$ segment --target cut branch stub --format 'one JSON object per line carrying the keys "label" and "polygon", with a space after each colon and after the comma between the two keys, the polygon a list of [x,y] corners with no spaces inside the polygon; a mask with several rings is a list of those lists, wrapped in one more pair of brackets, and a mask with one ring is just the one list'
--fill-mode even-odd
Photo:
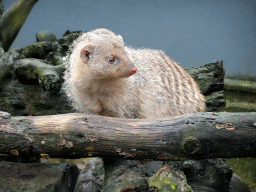
{"label": "cut branch stub", "polygon": [[195,154],[195,153],[200,151],[201,146],[196,137],[191,136],[187,138],[186,138],[184,143],[182,144],[184,151],[188,153],[189,154]]}

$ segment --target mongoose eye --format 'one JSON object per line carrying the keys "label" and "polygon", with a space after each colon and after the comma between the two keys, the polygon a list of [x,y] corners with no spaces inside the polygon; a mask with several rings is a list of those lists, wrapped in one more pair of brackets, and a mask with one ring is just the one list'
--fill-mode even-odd
{"label": "mongoose eye", "polygon": [[115,58],[117,57],[111,56],[108,58],[109,63],[113,63],[116,62],[117,59]]}

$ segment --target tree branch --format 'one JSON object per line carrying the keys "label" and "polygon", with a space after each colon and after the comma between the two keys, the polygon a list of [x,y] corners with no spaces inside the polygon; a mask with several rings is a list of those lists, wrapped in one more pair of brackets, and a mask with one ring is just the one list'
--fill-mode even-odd
{"label": "tree branch", "polygon": [[256,113],[225,113],[199,112],[181,116],[155,119],[125,119],[108,117],[89,114],[78,113],[74,113],[58,115],[26,117],[10,117],[3,113],[0,119],[0,155],[18,155],[23,156],[30,155],[48,157],[75,158],[90,157],[111,157],[131,159],[175,160],[212,158],[256,157]]}
{"label": "tree branch", "polygon": [[38,0],[17,0],[9,9],[4,12],[0,21],[1,36],[0,38],[2,42],[2,46],[3,46],[5,52],[7,52],[12,43],[15,39],[20,30],[33,7]]}

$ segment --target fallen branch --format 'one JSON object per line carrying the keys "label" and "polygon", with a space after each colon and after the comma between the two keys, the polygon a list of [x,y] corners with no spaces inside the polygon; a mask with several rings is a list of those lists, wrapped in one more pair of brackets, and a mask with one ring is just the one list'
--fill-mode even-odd
{"label": "fallen branch", "polygon": [[126,119],[107,117],[89,114],[78,113],[74,113],[58,115],[26,117],[22,116],[18,117],[11,117],[6,113],[2,113],[0,120],[0,153],[2,156],[7,155],[27,156],[28,155],[48,157],[71,158],[94,157],[111,157],[131,159],[177,160],[212,158],[256,157],[256,112],[246,113],[216,113],[208,112],[188,114],[182,116],[154,119]]}

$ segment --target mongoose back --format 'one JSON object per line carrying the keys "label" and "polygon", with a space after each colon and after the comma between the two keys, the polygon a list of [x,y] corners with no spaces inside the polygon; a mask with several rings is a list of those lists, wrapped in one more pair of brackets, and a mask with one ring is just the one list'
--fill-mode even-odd
{"label": "mongoose back", "polygon": [[122,37],[107,29],[97,29],[90,32],[85,33],[75,40],[71,46],[67,56],[67,69],[64,76],[65,81],[63,87],[74,108],[81,112],[85,112],[107,116],[126,118],[144,118],[174,116],[195,112],[203,111],[205,108],[205,100],[193,78],[180,66],[166,55],[163,51],[148,49],[136,49],[125,46]]}

